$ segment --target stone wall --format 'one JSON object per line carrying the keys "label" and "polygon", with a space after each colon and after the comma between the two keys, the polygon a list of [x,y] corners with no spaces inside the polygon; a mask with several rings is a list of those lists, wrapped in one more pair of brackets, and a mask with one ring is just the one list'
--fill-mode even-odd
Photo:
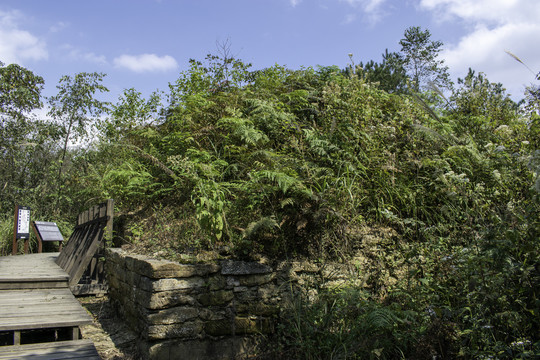
{"label": "stone wall", "polygon": [[251,348],[257,345],[261,335],[272,333],[280,311],[287,306],[292,294],[297,290],[316,291],[312,284],[319,286],[337,286],[347,280],[360,278],[355,267],[348,265],[320,265],[304,262],[282,262],[272,267],[265,263],[224,260],[205,263],[185,264],[164,260],[155,260],[142,256],[129,254],[119,249],[108,249],[106,264],[111,298],[116,304],[121,315],[132,328],[141,335],[141,352],[151,359],[232,359],[242,354],[248,354]]}

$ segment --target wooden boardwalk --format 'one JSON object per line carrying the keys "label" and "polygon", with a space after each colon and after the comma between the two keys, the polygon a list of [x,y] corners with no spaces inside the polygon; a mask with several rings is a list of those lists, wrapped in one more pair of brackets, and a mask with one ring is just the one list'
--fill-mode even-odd
{"label": "wooden boardwalk", "polygon": [[0,360],[9,359],[25,359],[40,360],[63,359],[80,359],[99,360],[101,359],[96,350],[92,342],[88,340],[76,340],[74,341],[62,341],[50,343],[31,344],[25,345],[0,347]]}
{"label": "wooden boardwalk", "polygon": [[[58,253],[41,253],[24,255],[0,257],[0,332],[3,336],[4,341],[9,340],[6,346],[0,346],[0,359],[77,359],[82,358],[99,359],[95,348],[91,342],[80,340],[79,326],[92,323],[92,319],[70,291],[69,285],[69,275],[55,263]],[[47,338],[66,340],[36,344],[29,344],[35,340],[36,332]]]}
{"label": "wooden boardwalk", "polygon": [[55,261],[59,253],[38,253],[24,255],[0,257],[0,290],[19,289],[56,288],[68,288],[69,275],[55,263]]}

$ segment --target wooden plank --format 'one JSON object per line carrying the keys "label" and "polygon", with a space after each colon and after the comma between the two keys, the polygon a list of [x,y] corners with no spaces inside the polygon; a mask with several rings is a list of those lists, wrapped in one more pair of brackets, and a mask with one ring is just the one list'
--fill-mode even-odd
{"label": "wooden plank", "polygon": [[49,281],[45,282],[41,281],[25,282],[12,282],[0,283],[0,290],[5,290],[28,289],[39,289],[62,288],[67,288],[68,284],[67,279],[64,281]]}
{"label": "wooden plank", "polygon": [[11,289],[46,288],[59,288],[68,286],[69,275],[54,262],[59,253],[47,253],[45,254],[32,254],[0,257],[0,290]]}
{"label": "wooden plank", "polygon": [[8,290],[0,291],[0,331],[65,327],[72,327],[92,323],[92,319],[86,311],[75,298],[68,288],[63,289],[29,290]]}
{"label": "wooden plank", "polygon": [[87,267],[89,263],[98,249],[103,239],[103,236],[105,232],[105,224],[100,225],[93,239],[87,243],[87,251],[82,253],[79,257],[78,265],[73,271],[69,273],[70,277],[69,285],[71,286],[77,284]]}
{"label": "wooden plank", "polygon": [[0,347],[0,359],[23,359],[41,360],[59,359],[73,360],[78,359],[101,360],[94,345],[90,340],[82,339],[83,340],[63,341],[48,343],[32,344],[13,346],[8,346]]}

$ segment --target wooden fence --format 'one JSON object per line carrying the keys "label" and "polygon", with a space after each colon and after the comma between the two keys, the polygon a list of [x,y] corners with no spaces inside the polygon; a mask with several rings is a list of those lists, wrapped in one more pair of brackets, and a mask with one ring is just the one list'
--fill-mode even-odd
{"label": "wooden fence", "polygon": [[110,199],[105,202],[95,206],[79,214],[77,224],[72,234],[64,248],[57,258],[56,263],[68,273],[70,278],[69,283],[71,290],[75,295],[96,294],[106,292],[106,287],[104,269],[104,251],[106,242],[112,240],[113,220],[113,215],[114,211],[113,200]]}

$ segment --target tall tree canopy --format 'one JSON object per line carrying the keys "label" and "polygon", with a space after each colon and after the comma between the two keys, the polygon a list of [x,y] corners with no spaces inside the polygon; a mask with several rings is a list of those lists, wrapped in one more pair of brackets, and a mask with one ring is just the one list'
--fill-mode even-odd
{"label": "tall tree canopy", "polygon": [[403,64],[412,81],[412,88],[417,92],[426,87],[431,83],[441,88],[451,88],[451,83],[447,66],[444,65],[444,61],[438,58],[439,54],[442,50],[443,43],[440,41],[435,41],[431,39],[431,33],[428,29],[423,30],[419,27],[408,27],[404,33],[404,38],[400,40],[401,50],[403,58]]}

